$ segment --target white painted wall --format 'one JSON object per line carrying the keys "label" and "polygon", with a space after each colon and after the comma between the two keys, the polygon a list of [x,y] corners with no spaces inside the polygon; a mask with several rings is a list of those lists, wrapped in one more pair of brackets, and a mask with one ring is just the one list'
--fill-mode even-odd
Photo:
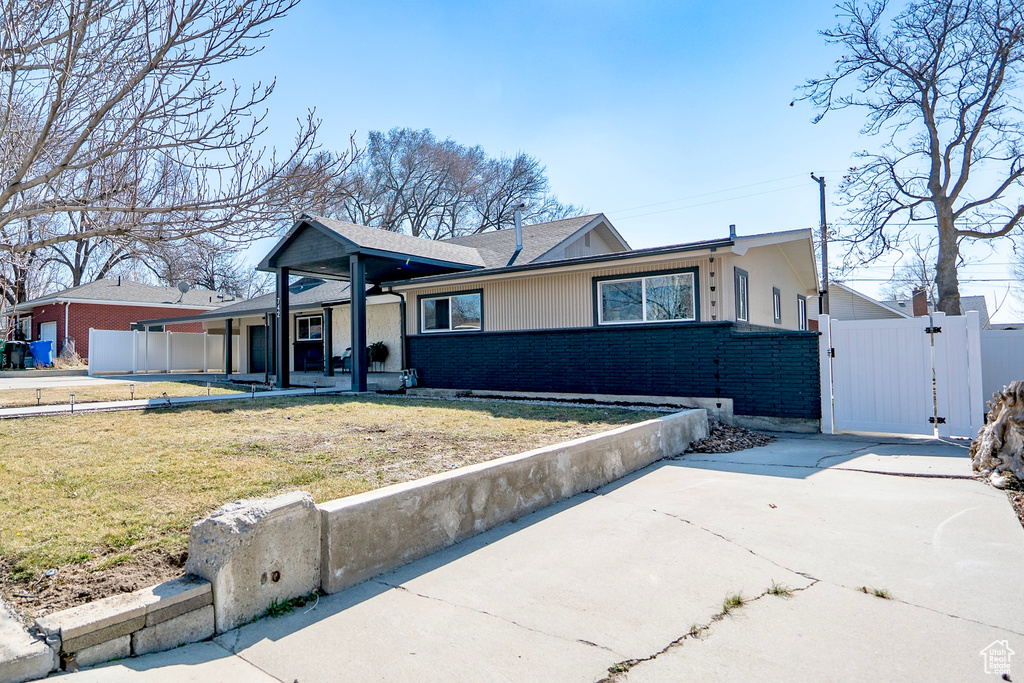
{"label": "white painted wall", "polygon": [[[387,372],[397,372],[402,370],[401,328],[400,323],[400,303],[374,303],[370,300],[367,306],[367,345],[383,340],[389,350],[389,355],[383,369]],[[348,304],[333,307],[333,322],[332,329],[334,350],[331,356],[341,356],[346,348],[350,346],[350,308]]]}

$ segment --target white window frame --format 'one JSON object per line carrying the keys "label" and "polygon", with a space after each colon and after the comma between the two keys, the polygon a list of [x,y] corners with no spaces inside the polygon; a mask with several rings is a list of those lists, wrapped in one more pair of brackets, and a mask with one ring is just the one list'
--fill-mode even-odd
{"label": "white window frame", "polygon": [[[599,325],[625,325],[632,324],[692,322],[696,321],[697,310],[696,273],[691,271],[650,274],[645,276],[602,280],[598,282],[597,294],[598,298],[597,304],[598,318]],[[666,320],[647,320],[647,280],[653,278],[671,276],[685,275],[690,277],[694,316],[689,318],[682,318]],[[603,316],[603,289],[604,285],[620,284],[626,282],[641,282],[641,298],[642,320],[617,321],[604,321]]]}
{"label": "white window frame", "polygon": [[778,287],[773,287],[773,321],[777,324],[782,324],[782,296],[781,291]]}
{"label": "white window frame", "polygon": [[[749,275],[744,269],[734,268],[735,303],[736,307],[735,315],[738,322],[750,322],[749,303]],[[743,285],[741,293],[740,285],[741,280]]]}
{"label": "white window frame", "polygon": [[798,329],[804,331],[808,331],[807,306],[807,298],[797,294]]}
{"label": "white window frame", "polygon": [[[324,322],[322,314],[317,314],[315,315],[307,315],[295,316],[295,341],[312,342],[322,342],[324,338],[324,330],[323,328]],[[304,337],[300,337],[300,328],[299,324],[300,320],[311,320],[314,319],[320,319],[321,334],[319,338]],[[307,335],[309,327],[307,324]]]}
{"label": "white window frame", "polygon": [[[483,321],[483,302],[482,291],[470,291],[466,292],[456,292],[448,294],[423,296],[420,300],[420,332],[425,334],[442,333],[455,333],[478,332],[482,331]],[[452,315],[453,309],[451,299],[465,296],[477,296],[480,300],[480,323],[478,327],[457,329],[453,327]],[[431,301],[437,301],[443,299],[448,299],[448,317],[449,327],[445,329],[428,329],[424,326],[426,321],[425,306],[426,302]]]}

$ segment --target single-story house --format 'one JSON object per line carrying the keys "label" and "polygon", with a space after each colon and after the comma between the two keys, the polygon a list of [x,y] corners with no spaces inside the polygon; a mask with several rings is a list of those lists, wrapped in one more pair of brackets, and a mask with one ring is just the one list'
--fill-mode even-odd
{"label": "single-story house", "polygon": [[898,302],[885,302],[876,300],[841,283],[831,282],[829,286],[829,314],[833,319],[844,321],[907,318],[913,317],[912,309],[906,310],[902,307],[898,306]]}
{"label": "single-story house", "polygon": [[[260,263],[260,268],[277,274],[277,294],[202,315],[205,329],[239,330],[249,340],[239,345],[244,371],[257,371],[271,354],[278,386],[288,386],[291,371],[334,371],[333,363],[321,361],[380,340],[390,349],[384,370],[416,369],[423,387],[733,398],[737,413],[812,420],[820,418],[817,335],[807,331],[809,316],[817,312],[818,283],[811,230],[797,230],[748,236],[735,235],[666,247],[632,249],[603,213],[440,241],[432,241],[321,217],[303,216]],[[353,390],[365,390],[367,366],[364,354],[352,355]],[[273,329],[272,353],[257,340]],[[142,324],[171,323],[157,318]]]}
{"label": "single-story house", "polygon": [[[928,299],[924,289],[916,290],[916,298],[895,300],[876,300],[841,283],[832,282],[830,286],[829,298],[830,316],[834,319],[842,321],[909,318],[927,315],[935,311],[935,303]],[[991,324],[985,296],[961,296],[961,312],[978,311],[981,329],[991,329]]]}
{"label": "single-story house", "polygon": [[[55,354],[60,354],[69,343],[81,357],[88,358],[89,329],[130,330],[136,321],[148,318],[177,316],[204,313],[218,308],[236,299],[205,289],[191,289],[184,293],[177,289],[144,284],[120,278],[103,279],[40,297],[17,305],[8,314],[27,340],[53,340]],[[203,332],[200,323],[176,323],[171,330],[186,332]]]}

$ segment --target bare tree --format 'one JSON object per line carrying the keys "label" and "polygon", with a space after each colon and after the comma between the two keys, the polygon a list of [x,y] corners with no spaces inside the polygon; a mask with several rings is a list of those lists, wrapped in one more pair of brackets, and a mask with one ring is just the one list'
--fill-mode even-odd
{"label": "bare tree", "polygon": [[913,236],[909,241],[910,248],[905,252],[904,257],[893,269],[892,278],[882,290],[883,297],[888,300],[900,300],[912,298],[914,291],[923,287],[932,303],[937,300],[937,288],[935,282],[935,251],[936,239],[932,238],[924,244],[919,236]]}
{"label": "bare tree", "polygon": [[1017,201],[1024,171],[1024,134],[1018,92],[1024,59],[1024,6],[1017,0],[915,0],[896,12],[886,0],[847,0],[838,5],[840,23],[823,34],[827,41],[844,49],[831,74],[806,82],[804,95],[821,109],[816,122],[832,109],[857,108],[866,111],[864,134],[882,136],[881,151],[859,153],[860,164],[849,171],[841,188],[851,206],[854,227],[843,236],[863,263],[874,259],[927,226],[937,237],[935,277],[939,309],[949,314],[961,313],[957,265],[963,240],[987,240],[1015,234],[1024,212],[1024,205]]}
{"label": "bare tree", "polygon": [[543,166],[534,158],[521,152],[514,157],[490,158],[480,146],[467,147],[452,140],[437,140],[429,130],[393,129],[386,133],[371,131],[365,148],[345,176],[343,198],[329,213],[352,222],[433,239],[442,239],[512,226],[514,209],[525,202],[524,217],[535,222],[578,215],[583,211],[578,207],[562,204],[551,194]]}
{"label": "bare tree", "polygon": [[[246,86],[226,83],[219,75],[227,64],[259,51],[272,22],[283,16],[298,0],[3,0],[0,4],[0,79],[4,85],[0,113],[0,260],[16,280],[23,256],[68,243],[92,245],[99,238],[123,237],[130,242],[153,244],[210,235],[242,243],[274,232],[290,208],[277,201],[283,191],[300,198],[317,192],[324,178],[335,178],[345,167],[347,155],[317,154],[314,139],[318,123],[311,112],[301,121],[293,149],[282,158],[260,146],[266,113],[260,110],[273,92],[273,84]],[[12,286],[22,297],[24,286],[16,282]]]}

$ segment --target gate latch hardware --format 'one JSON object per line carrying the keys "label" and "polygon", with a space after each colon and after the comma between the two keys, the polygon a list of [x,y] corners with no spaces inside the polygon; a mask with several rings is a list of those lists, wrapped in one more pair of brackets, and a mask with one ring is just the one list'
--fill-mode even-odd
{"label": "gate latch hardware", "polygon": [[946,424],[946,417],[929,417],[928,419],[929,423],[936,424]]}
{"label": "gate latch hardware", "polygon": [[828,356],[834,358],[835,358],[836,353],[835,352],[835,348],[833,347],[828,349]]}
{"label": "gate latch hardware", "polygon": [[942,329],[941,326],[937,326],[933,327],[929,326],[924,329],[926,334],[930,334],[941,333]]}

